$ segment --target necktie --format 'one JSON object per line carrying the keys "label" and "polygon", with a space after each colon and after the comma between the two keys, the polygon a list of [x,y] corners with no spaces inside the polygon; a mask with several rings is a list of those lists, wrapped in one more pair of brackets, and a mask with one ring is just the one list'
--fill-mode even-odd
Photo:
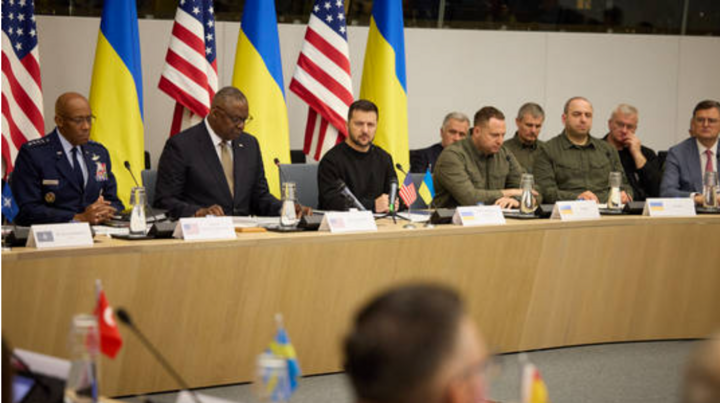
{"label": "necktie", "polygon": [[705,172],[714,172],[712,160],[713,154],[711,150],[707,149],[705,153],[707,157],[706,159],[706,163]]}
{"label": "necktie", "polygon": [[230,145],[226,141],[222,141],[220,145],[221,147],[221,162],[223,169],[229,188],[231,195],[234,195],[234,180],[233,167],[231,155]]}
{"label": "necktie", "polygon": [[73,174],[76,182],[81,190],[84,190],[85,185],[85,181],[83,175],[81,167],[80,156],[80,149],[76,146],[71,149],[71,151],[73,162]]}

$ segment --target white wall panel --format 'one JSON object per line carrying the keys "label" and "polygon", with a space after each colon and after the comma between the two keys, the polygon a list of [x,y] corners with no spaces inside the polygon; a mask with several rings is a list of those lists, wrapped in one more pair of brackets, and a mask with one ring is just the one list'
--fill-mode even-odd
{"label": "white wall panel", "polygon": [[[613,106],[621,102],[630,102],[640,109],[641,119],[639,132],[647,145],[657,149],[664,149],[684,138],[691,109],[697,101],[707,98],[720,99],[718,71],[720,64],[720,38],[592,34],[417,29],[405,29],[410,143],[411,148],[424,147],[437,141],[439,124],[447,111],[458,110],[471,116],[480,106],[493,105],[503,110],[508,118],[508,137],[515,131],[514,118],[519,106],[526,101],[536,101],[545,108],[548,116],[542,138],[549,139],[561,130],[560,117],[564,101],[572,95],[584,95],[594,103],[596,116],[593,134],[602,136],[607,129],[606,121]],[[72,90],[88,94],[99,24],[99,18],[85,18],[38,16],[38,25],[47,131],[53,129],[54,101],[60,93]],[[174,103],[157,86],[164,60],[172,26],[172,20],[142,20],[139,24],[141,39],[145,109],[146,148],[151,151],[155,165],[168,133]],[[305,26],[281,24],[279,28],[290,126],[291,148],[302,148],[307,107],[287,89],[301,47]],[[239,22],[219,22],[216,28],[220,86],[231,83]],[[348,35],[355,97],[359,93],[368,27],[349,27]]]}

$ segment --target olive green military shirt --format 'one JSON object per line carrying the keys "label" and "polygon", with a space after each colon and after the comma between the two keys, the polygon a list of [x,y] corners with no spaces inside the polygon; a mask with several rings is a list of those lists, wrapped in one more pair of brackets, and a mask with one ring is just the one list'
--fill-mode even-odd
{"label": "olive green military shirt", "polygon": [[579,195],[586,191],[592,191],[598,198],[600,203],[607,203],[609,173],[615,171],[621,173],[623,178],[622,188],[628,195],[632,196],[632,191],[627,182],[617,150],[612,147],[605,141],[589,136],[588,142],[582,146],[574,145],[563,131],[561,134],[548,141],[540,149],[535,160],[533,169],[536,183],[546,203],[553,203],[557,201],[576,200]]}
{"label": "olive green military shirt", "polygon": [[435,207],[451,208],[458,206],[471,206],[479,203],[492,204],[498,199],[502,197],[501,189],[519,188],[521,176],[523,172],[522,168],[513,155],[502,147],[498,153],[493,155],[485,155],[476,149],[472,141],[472,135],[445,148],[436,162],[433,176],[436,195],[433,201]]}
{"label": "olive green military shirt", "polygon": [[538,149],[543,146],[544,142],[539,140],[538,140],[532,145],[523,144],[516,131],[515,136],[511,139],[504,142],[504,146],[512,153],[523,168],[528,173],[532,173],[534,162]]}

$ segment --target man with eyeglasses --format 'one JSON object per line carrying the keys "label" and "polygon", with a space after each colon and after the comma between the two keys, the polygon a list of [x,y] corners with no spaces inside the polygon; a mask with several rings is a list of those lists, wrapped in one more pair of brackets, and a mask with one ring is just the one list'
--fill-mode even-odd
{"label": "man with eyeglasses", "polygon": [[661,197],[692,197],[697,204],[703,204],[703,178],[706,172],[717,172],[720,165],[720,143],[718,139],[720,132],[720,103],[713,100],[705,100],[697,104],[693,111],[693,116],[690,122],[690,133],[691,137],[670,148],[667,156],[661,188]]}
{"label": "man with eyeglasses", "polygon": [[68,92],[58,98],[55,105],[55,130],[44,137],[28,142],[21,147],[15,162],[15,167],[11,179],[12,190],[20,211],[14,220],[17,225],[26,225],[80,221],[95,225],[112,218],[115,212],[124,210],[124,206],[117,196],[117,187],[107,149],[99,143],[89,140],[91,126],[94,120],[88,100],[78,93]]}
{"label": "man with eyeglasses", "polygon": [[434,284],[410,284],[391,289],[374,298],[359,311],[345,340],[344,347],[345,359],[344,366],[353,388],[358,402],[369,403],[404,403],[427,402],[468,403],[486,402],[486,371],[488,360],[487,348],[473,320],[466,311],[462,300],[454,290]]}
{"label": "man with eyeglasses", "polygon": [[[168,139],[159,161],[154,206],[168,210],[171,217],[234,216],[258,215],[263,216],[279,216],[282,203],[269,192],[263,165],[260,147],[256,138],[244,131],[245,124],[252,119],[247,99],[241,91],[233,87],[225,87],[217,92],[211,104],[210,112],[202,122]],[[298,213],[309,213],[309,209],[298,206]]]}
{"label": "man with eyeglasses", "polygon": [[634,200],[643,201],[650,197],[659,197],[660,185],[662,177],[662,170],[660,161],[653,150],[642,145],[636,134],[639,114],[635,107],[627,104],[620,104],[613,111],[608,123],[609,133],[603,138],[617,150],[629,184],[633,191]]}

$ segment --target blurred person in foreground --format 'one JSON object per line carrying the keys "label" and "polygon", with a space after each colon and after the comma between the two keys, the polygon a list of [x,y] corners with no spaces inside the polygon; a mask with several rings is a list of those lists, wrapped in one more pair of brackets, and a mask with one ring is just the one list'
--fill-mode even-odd
{"label": "blurred person in foreground", "polygon": [[444,286],[428,284],[413,284],[393,288],[375,297],[361,309],[355,318],[350,332],[345,341],[345,369],[350,379],[358,402],[369,403],[441,403],[484,402],[486,390],[485,376],[488,359],[487,348],[474,322],[466,311],[462,300],[456,292]]}

